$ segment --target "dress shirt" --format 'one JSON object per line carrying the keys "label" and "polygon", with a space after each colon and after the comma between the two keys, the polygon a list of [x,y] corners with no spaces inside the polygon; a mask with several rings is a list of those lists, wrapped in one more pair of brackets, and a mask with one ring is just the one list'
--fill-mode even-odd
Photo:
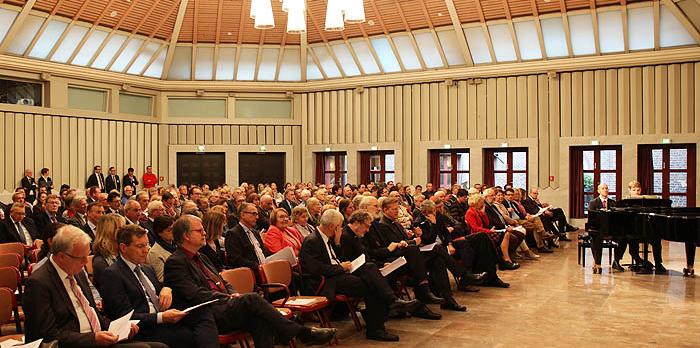
{"label": "dress shirt", "polygon": [[[70,283],[68,279],[68,274],[59,267],[55,262],[52,255],[49,259],[52,264],[56,270],[61,281],[64,286],[74,308],[79,323],[80,333],[84,333],[93,332],[92,328],[89,321],[88,317],[80,303],[80,302],[73,292],[71,288]],[[91,310],[95,310],[91,306]]]}
{"label": "dress shirt", "polygon": [[331,241],[330,241],[328,236],[321,232],[319,232],[320,235],[323,241],[326,248],[326,250],[331,261],[331,264],[335,265],[339,265],[340,263],[334,251],[330,245]]}
{"label": "dress shirt", "polygon": [[252,244],[259,262],[259,263],[263,263],[265,259],[265,256],[261,248],[261,246],[254,234],[255,232],[243,224],[239,222],[239,223],[243,228],[251,243]]}
{"label": "dress shirt", "polygon": [[15,221],[10,217],[11,221],[13,222],[13,226],[18,230],[18,233],[21,239],[24,239],[23,243],[29,246],[33,245],[33,240],[31,236],[28,231],[21,222],[17,222]]}
{"label": "dress shirt", "polygon": [[[154,303],[152,303],[151,299],[148,295],[145,287],[148,286],[155,294],[155,288],[148,278],[144,274],[143,278],[147,284],[143,284],[139,275],[136,271],[137,265],[122,257],[122,259],[128,267],[132,272],[141,286],[143,290],[148,304],[149,310],[149,314],[157,313],[157,323],[160,324],[162,323],[162,312],[158,312],[156,308]],[[143,271],[140,272],[143,274]]]}

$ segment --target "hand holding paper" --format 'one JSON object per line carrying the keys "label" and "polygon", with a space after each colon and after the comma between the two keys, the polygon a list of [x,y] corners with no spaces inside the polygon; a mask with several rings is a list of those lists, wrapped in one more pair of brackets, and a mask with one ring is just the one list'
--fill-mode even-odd
{"label": "hand holding paper", "polygon": [[380,269],[381,274],[386,277],[388,275],[405,264],[406,264],[406,260],[403,256],[398,258],[389,264],[384,267]]}
{"label": "hand holding paper", "polygon": [[351,262],[351,267],[349,271],[349,273],[352,273],[366,263],[366,258],[364,254],[361,254],[361,255]]}
{"label": "hand holding paper", "polygon": [[419,248],[420,251],[426,251],[424,252],[432,251],[436,245],[438,243],[433,243],[431,244],[425,245]]}
{"label": "hand holding paper", "polygon": [[131,331],[131,324],[129,321],[133,313],[133,309],[130,312],[123,316],[111,322],[107,331],[117,336],[119,341],[123,340],[128,339]]}

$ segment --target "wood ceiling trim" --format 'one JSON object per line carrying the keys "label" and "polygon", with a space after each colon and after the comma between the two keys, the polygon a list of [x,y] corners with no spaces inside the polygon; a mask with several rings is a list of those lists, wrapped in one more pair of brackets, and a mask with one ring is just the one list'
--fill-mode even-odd
{"label": "wood ceiling trim", "polygon": [[170,42],[168,48],[161,77],[163,80],[168,78],[169,69],[173,59],[173,56],[177,41],[184,17],[185,11],[189,0],[181,0],[174,28],[170,38]]}
{"label": "wood ceiling trim", "polygon": [[13,40],[34,6],[36,4],[36,0],[29,0],[24,6],[17,16],[14,22],[11,26],[6,35],[0,44],[0,52],[2,52],[6,49],[9,44]]}
{"label": "wood ceiling trim", "polygon": [[426,70],[426,64],[418,47],[417,43],[409,25],[404,15],[403,10],[398,0],[394,0],[395,6],[404,25],[405,32],[409,39],[419,61],[422,70]]}
{"label": "wood ceiling trim", "polygon": [[460,47],[467,66],[474,66],[467,40],[463,30],[462,25],[459,19],[459,15],[455,6],[453,0],[444,0],[446,4],[453,25],[453,29],[457,38],[458,43]]}
{"label": "wood ceiling trim", "polygon": [[393,53],[398,61],[401,71],[406,71],[405,67],[401,58],[398,52],[398,50],[394,42],[392,37],[390,36],[388,31],[382,19],[382,16],[378,9],[376,5],[375,0],[369,0],[373,10],[375,13],[380,24],[380,26],[390,45]]}

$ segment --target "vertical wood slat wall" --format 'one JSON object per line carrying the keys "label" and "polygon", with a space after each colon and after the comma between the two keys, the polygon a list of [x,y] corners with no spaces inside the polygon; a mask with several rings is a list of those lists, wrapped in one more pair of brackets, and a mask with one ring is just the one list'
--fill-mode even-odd
{"label": "vertical wood slat wall", "polygon": [[[537,139],[538,149],[531,149],[530,155],[538,158],[538,172],[532,177],[540,187],[559,187],[559,164],[566,153],[559,153],[560,138],[629,135],[694,134],[700,123],[700,63],[676,64],[569,72],[562,72],[553,77],[544,74],[510,77],[501,77],[458,81],[449,86],[442,82],[437,82],[366,88],[361,92],[353,90],[314,92],[303,95],[301,111],[307,127],[305,145],[379,145],[386,142],[402,142],[402,181],[413,182],[427,171],[427,163],[417,163],[419,142],[490,139]],[[345,124],[344,138],[335,136],[336,132],[332,126]],[[304,179],[310,179],[314,172],[307,166],[304,173]],[[556,179],[550,183],[549,176]]]}

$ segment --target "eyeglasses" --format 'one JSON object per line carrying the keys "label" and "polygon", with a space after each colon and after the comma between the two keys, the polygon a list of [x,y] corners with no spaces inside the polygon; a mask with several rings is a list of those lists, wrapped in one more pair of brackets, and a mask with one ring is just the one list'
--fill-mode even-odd
{"label": "eyeglasses", "polygon": [[193,229],[189,232],[198,232],[202,234],[205,234],[206,233],[204,229],[202,228],[198,228],[200,229]]}
{"label": "eyeglasses", "polygon": [[241,213],[245,213],[253,215],[258,215],[260,214],[256,211],[253,212],[249,211],[244,211]]}
{"label": "eyeglasses", "polygon": [[88,256],[76,256],[69,254],[71,253],[64,252],[62,253],[70,257],[75,260],[81,261],[87,263],[88,260]]}

